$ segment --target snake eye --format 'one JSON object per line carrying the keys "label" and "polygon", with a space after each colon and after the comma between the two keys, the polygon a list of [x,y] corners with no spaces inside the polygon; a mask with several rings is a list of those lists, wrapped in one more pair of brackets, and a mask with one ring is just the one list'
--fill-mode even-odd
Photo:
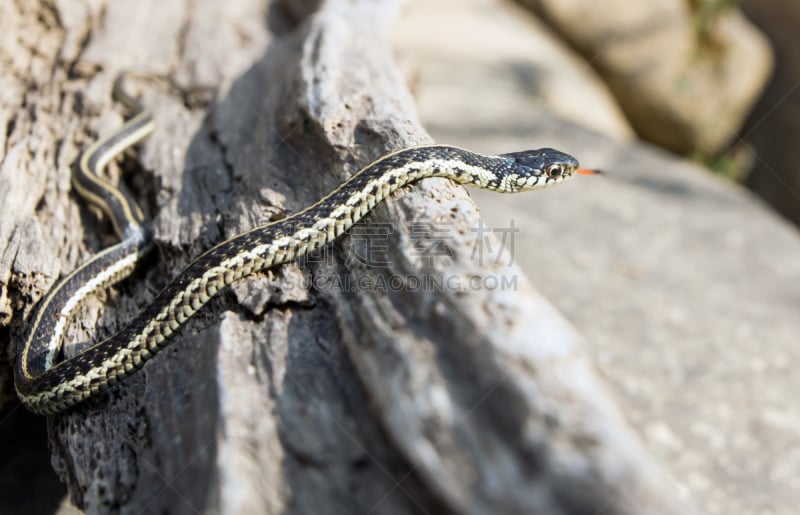
{"label": "snake eye", "polygon": [[561,164],[554,164],[549,166],[546,170],[548,177],[552,179],[556,179],[561,177],[563,173],[563,168]]}

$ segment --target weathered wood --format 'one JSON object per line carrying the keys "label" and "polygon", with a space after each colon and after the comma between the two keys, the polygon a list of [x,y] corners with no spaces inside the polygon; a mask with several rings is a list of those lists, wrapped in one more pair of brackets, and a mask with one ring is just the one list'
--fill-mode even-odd
{"label": "weathered wood", "polygon": [[[430,180],[396,195],[371,215],[365,229],[384,231],[369,239],[352,235],[335,244],[324,258],[291,265],[244,281],[190,322],[171,346],[121,387],[50,421],[53,462],[76,503],[93,511],[202,511],[292,513],[597,513],[671,513],[683,510],[594,375],[577,336],[515,269],[475,260],[477,213],[465,190],[444,180]],[[89,305],[70,332],[77,341],[121,327],[187,260],[216,242],[316,200],[364,164],[389,150],[431,141],[419,123],[386,39],[399,3],[331,0],[312,13],[315,2],[286,2],[146,0],[95,5],[80,13],[61,4],[30,7],[32,13],[51,13],[36,29],[53,40],[38,49],[46,66],[14,69],[29,98],[17,105],[4,95],[4,118],[14,120],[5,144],[0,179],[3,206],[15,206],[0,228],[0,274],[6,317],[14,319],[13,341],[23,315],[58,275],[105,242],[108,228],[69,194],[69,165],[91,137],[120,124],[108,94],[115,74],[124,67],[173,76],[185,89],[217,87],[213,103],[154,84],[143,89],[143,100],[156,111],[159,127],[129,167],[141,166],[126,183],[144,205],[160,248],[158,261],[137,279]],[[417,233],[447,228],[445,256]],[[444,279],[445,288],[415,287],[419,277]],[[491,288],[485,279],[502,275],[517,288]],[[385,266],[367,266],[354,257],[372,252]],[[4,8],[23,20],[38,20],[20,6]],[[23,31],[21,20],[9,30]]]}

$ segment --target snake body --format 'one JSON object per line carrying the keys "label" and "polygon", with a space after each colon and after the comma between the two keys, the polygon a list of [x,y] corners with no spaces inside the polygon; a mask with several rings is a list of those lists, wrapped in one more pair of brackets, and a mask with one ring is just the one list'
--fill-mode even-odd
{"label": "snake body", "polygon": [[139,369],[169,342],[169,338],[194,314],[225,287],[246,276],[291,261],[320,248],[340,236],[394,191],[410,183],[429,177],[446,177],[458,183],[501,192],[512,192],[542,188],[561,183],[575,173],[586,173],[573,157],[553,149],[543,149],[489,156],[450,146],[434,145],[408,148],[387,155],[367,165],[322,199],[302,210],[279,221],[256,227],[218,244],[195,259],[169,283],[143,312],[117,333],[86,348],[73,357],[58,362],[66,323],[86,297],[121,280],[132,272],[139,259],[153,246],[140,209],[132,199],[97,174],[110,159],[149,134],[153,126],[153,116],[115,86],[116,96],[135,109],[137,114],[113,134],[96,142],[82,155],[73,177],[73,186],[83,198],[101,207],[112,220],[121,242],[99,253],[57,283],[34,309],[17,353],[15,384],[20,399],[33,413],[48,414],[61,412],[113,386]]}

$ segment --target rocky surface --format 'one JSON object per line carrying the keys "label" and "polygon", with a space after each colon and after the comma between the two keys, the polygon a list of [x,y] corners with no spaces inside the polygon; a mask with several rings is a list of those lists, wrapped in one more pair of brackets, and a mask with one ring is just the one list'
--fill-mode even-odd
{"label": "rocky surface", "polygon": [[598,2],[591,0],[520,0],[536,12],[595,67],[613,93],[633,126],[642,138],[665,148],[684,154],[713,155],[731,143],[769,76],[772,63],[770,49],[764,37],[735,9],[725,9],[712,18],[698,20],[688,0],[655,0],[647,2],[620,0]]}
{"label": "rocky surface", "polygon": [[[501,2],[477,0],[462,2],[459,29],[442,27],[436,38],[425,38],[414,22],[403,25],[395,41],[407,61],[419,63],[415,90],[422,120],[436,140],[492,152],[535,146],[554,146],[576,154],[585,165],[607,169],[605,178],[579,178],[560,190],[529,197],[504,197],[472,192],[487,222],[498,229],[518,228],[513,256],[531,279],[586,338],[587,345],[602,375],[610,382],[626,414],[668,470],[684,495],[693,497],[707,513],[794,514],[800,501],[800,408],[794,396],[800,387],[798,335],[800,331],[800,235],[746,191],[713,176],[706,170],[641,143],[627,142],[580,126],[526,90],[510,64],[517,61],[519,32],[502,33],[513,10]],[[558,105],[573,103],[592,109],[592,102],[599,102],[598,112],[610,112],[603,95],[571,97],[573,84],[553,85],[553,91],[564,91]],[[444,17],[446,11],[418,1],[410,7],[428,17]],[[560,60],[554,73],[544,65],[535,75],[555,77],[572,64]],[[494,53],[490,65],[472,56],[480,54],[489,39]],[[498,82],[517,86],[503,88],[501,105],[492,99]],[[455,82],[447,78],[467,76],[475,80]],[[536,46],[529,48],[530,60],[535,61]]]}

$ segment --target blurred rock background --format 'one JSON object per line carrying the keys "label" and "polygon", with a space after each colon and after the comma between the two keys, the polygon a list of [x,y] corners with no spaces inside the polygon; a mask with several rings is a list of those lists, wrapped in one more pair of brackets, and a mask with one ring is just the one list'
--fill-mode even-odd
{"label": "blurred rock background", "polygon": [[796,32],[800,22],[800,3],[775,0],[654,0],[647,3],[621,0],[600,3],[583,0],[518,0],[548,23],[549,28],[587,60],[606,84],[639,137],[678,154],[689,156],[746,185],[791,221],[800,224],[800,146],[791,144],[800,136],[800,43]]}
{"label": "blurred rock background", "polygon": [[[460,145],[490,154],[551,145],[576,155],[585,166],[607,169],[605,179],[582,178],[546,194],[505,197],[479,191],[470,191],[488,223],[499,230],[517,229],[513,254],[534,285],[582,332],[597,367],[615,392],[623,410],[682,491],[706,513],[795,514],[800,503],[800,409],[793,395],[800,390],[800,345],[800,239],[796,228],[736,181],[746,183],[786,214],[800,206],[797,138],[800,79],[787,47],[798,46],[791,15],[800,9],[768,1],[745,5],[764,29],[760,32],[731,1],[673,0],[595,2],[590,0],[411,0],[395,37],[398,52],[416,97],[423,122],[437,142]],[[766,19],[771,20],[783,33],[773,36]]]}
{"label": "blurred rock background", "polygon": [[678,153],[710,157],[727,147],[735,137],[744,119],[763,88],[773,64],[767,40],[726,0],[654,0],[647,2],[624,0],[593,2],[586,0],[522,0],[564,40],[589,61],[607,85],[641,138]]}

